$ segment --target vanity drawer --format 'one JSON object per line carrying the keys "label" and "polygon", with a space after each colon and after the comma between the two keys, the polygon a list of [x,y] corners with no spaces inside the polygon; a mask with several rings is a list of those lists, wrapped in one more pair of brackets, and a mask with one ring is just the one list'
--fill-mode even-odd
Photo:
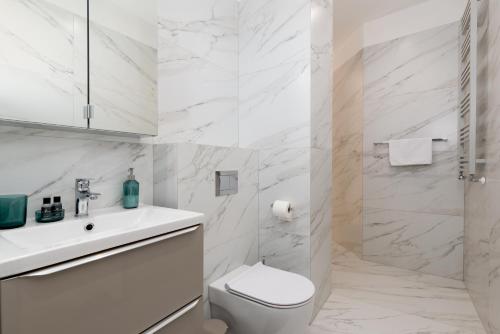
{"label": "vanity drawer", "polygon": [[203,267],[203,232],[201,225],[107,251],[2,281],[0,287],[0,314],[1,334],[137,334],[164,319],[166,314],[172,314],[202,295]]}
{"label": "vanity drawer", "polygon": [[180,310],[161,321],[154,326],[140,334],[201,334],[203,318],[203,310],[201,297],[193,302],[180,309]]}

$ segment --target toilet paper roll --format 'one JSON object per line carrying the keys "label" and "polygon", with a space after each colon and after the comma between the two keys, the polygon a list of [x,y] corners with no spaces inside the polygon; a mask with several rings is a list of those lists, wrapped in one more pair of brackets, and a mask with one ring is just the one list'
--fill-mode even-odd
{"label": "toilet paper roll", "polygon": [[272,209],[273,215],[284,221],[292,221],[292,211],[290,202],[277,200],[273,204]]}

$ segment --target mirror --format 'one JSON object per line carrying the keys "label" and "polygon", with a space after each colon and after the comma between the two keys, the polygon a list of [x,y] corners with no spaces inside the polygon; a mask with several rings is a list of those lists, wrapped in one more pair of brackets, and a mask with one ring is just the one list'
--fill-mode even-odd
{"label": "mirror", "polygon": [[[148,0],[139,2],[134,0],[39,0],[24,1],[13,0],[0,0],[0,102],[0,120],[22,124],[39,124],[45,126],[57,126],[143,135],[157,135],[157,0]],[[84,111],[88,103],[93,108],[88,120]],[[87,32],[87,8],[89,13],[89,24]]]}
{"label": "mirror", "polygon": [[0,7],[0,81],[0,118],[4,120],[85,128],[88,123],[83,119],[81,109],[86,103],[86,17],[86,1],[56,1],[52,2],[37,0],[30,1],[8,0],[0,0]]}
{"label": "mirror", "polygon": [[90,104],[94,106],[94,116],[90,123],[93,129],[128,132],[151,135],[157,135],[157,0],[138,1],[134,0],[89,0],[90,18],[89,40],[90,50]]}

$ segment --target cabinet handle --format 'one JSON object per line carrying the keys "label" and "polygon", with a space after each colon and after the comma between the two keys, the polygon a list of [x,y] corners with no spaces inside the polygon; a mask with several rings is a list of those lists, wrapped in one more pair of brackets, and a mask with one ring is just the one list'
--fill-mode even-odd
{"label": "cabinet handle", "polygon": [[56,265],[17,277],[11,278],[14,279],[18,278],[41,277],[48,276],[57,273],[76,267],[99,260],[126,252],[149,245],[170,239],[196,231],[200,226],[196,226],[190,228],[175,232],[149,239],[118,248],[88,256],[77,260]]}
{"label": "cabinet handle", "polygon": [[197,299],[173,314],[165,319],[161,321],[152,327],[141,333],[142,334],[154,334],[158,332],[172,323],[178,319],[192,310],[196,307],[200,300],[201,299]]}

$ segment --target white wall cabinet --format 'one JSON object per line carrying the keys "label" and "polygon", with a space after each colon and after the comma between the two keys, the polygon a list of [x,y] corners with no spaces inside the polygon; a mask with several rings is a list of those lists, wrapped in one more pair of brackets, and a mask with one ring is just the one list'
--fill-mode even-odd
{"label": "white wall cabinet", "polygon": [[90,63],[90,103],[94,108],[94,114],[90,122],[92,129],[107,130],[152,135],[157,135],[157,11],[156,0],[137,1],[133,0],[89,0],[90,23],[89,27]]}
{"label": "white wall cabinet", "polygon": [[[141,135],[157,135],[157,57],[156,0],[135,1],[129,0],[0,0],[0,101],[0,120],[13,123],[108,131]],[[91,118],[86,120],[84,110],[87,105],[92,106]]]}

